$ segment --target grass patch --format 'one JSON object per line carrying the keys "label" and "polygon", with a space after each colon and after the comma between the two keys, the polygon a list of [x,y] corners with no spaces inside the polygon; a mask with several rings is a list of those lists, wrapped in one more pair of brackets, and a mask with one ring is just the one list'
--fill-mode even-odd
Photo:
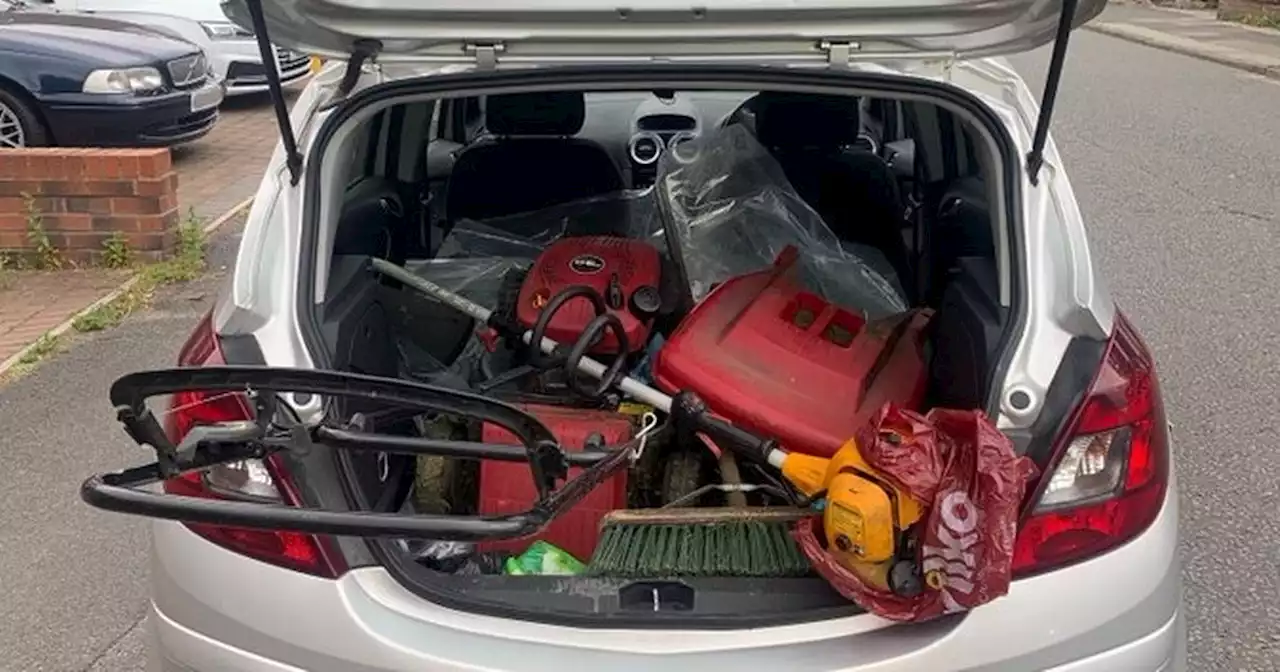
{"label": "grass patch", "polygon": [[49,355],[54,353],[59,349],[60,343],[60,338],[46,334],[34,343],[18,360],[18,365],[32,365],[37,363]]}
{"label": "grass patch", "polygon": [[5,252],[0,252],[0,291],[12,288],[14,280],[13,271],[15,264],[9,254]]}
{"label": "grass patch", "polygon": [[9,383],[22,377],[33,370],[45,359],[55,354],[62,349],[63,341],[61,337],[45,334],[23,353],[16,363],[8,370],[0,374],[0,383]]}
{"label": "grass patch", "polygon": [[178,229],[174,253],[170,258],[141,268],[133,285],[112,300],[76,318],[71,327],[82,333],[99,331],[116,326],[133,312],[149,304],[156,289],[162,286],[191,281],[199,277],[205,268],[205,239],[202,222],[191,212]]}
{"label": "grass patch", "polygon": [[52,242],[44,227],[43,213],[36,200],[30,193],[22,192],[24,214],[26,221],[28,242],[33,251],[32,256],[36,270],[60,270],[64,266],[61,254]]}
{"label": "grass patch", "polygon": [[62,350],[65,343],[63,337],[45,334],[22,353],[17,362],[6,371],[0,373],[0,384],[10,383],[23,377],[35,369],[41,362]]}
{"label": "grass patch", "polygon": [[1260,13],[1256,14],[1247,14],[1241,15],[1231,20],[1246,25],[1262,28],[1267,28],[1280,31],[1280,13]]}
{"label": "grass patch", "polygon": [[105,267],[113,269],[121,269],[130,267],[133,261],[132,253],[122,232],[116,231],[103,243],[102,262]]}

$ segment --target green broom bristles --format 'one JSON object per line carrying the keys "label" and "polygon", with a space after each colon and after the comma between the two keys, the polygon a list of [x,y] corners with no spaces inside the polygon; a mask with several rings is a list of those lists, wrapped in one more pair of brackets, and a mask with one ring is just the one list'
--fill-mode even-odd
{"label": "green broom bristles", "polygon": [[792,523],[804,514],[789,511],[738,509],[685,509],[677,511],[659,509],[651,512],[635,511],[616,512],[605,519],[597,547],[587,567],[588,575],[628,578],[651,577],[701,577],[720,576],[770,578],[798,577],[810,574],[810,565],[790,534]]}

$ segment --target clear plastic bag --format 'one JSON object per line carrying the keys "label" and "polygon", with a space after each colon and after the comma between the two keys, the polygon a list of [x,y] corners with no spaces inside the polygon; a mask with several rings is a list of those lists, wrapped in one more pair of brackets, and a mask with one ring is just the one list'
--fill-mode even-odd
{"label": "clear plastic bag", "polygon": [[[871,319],[904,311],[907,307],[887,261],[874,249],[843,243],[791,186],[779,164],[743,125],[736,124],[704,134],[680,154],[695,157],[683,164],[667,153],[660,164],[656,198],[678,244],[694,300],[701,300],[718,282],[768,266],[787,245],[794,245],[800,253],[801,276],[812,289],[838,304],[865,311]],[[660,230],[646,232],[650,237],[667,235]],[[875,258],[883,263],[870,263],[864,256]]]}
{"label": "clear plastic bag", "polygon": [[[415,292],[396,294],[397,300],[389,304],[396,327],[393,331],[399,358],[401,374],[406,378],[457,389],[469,389],[486,351],[474,334],[473,320],[431,297]],[[412,273],[483,305],[492,306],[498,303],[508,274],[521,273],[532,263],[529,258],[485,256],[413,260],[405,267]],[[496,238],[476,237],[480,244],[495,245]]]}
{"label": "clear plastic bag", "polygon": [[[406,264],[406,268],[415,275],[485,306],[493,306],[499,298],[503,281],[508,273],[527,270],[536,254],[532,257],[508,256],[477,256],[412,260]],[[498,244],[520,245],[526,244],[511,238]],[[492,245],[496,243],[491,237],[485,242]]]}
{"label": "clear plastic bag", "polygon": [[656,216],[651,189],[622,191],[556,205],[541,210],[479,221],[461,219],[445,240],[438,255],[445,257],[474,256],[497,256],[535,259],[541,251],[554,242],[565,237],[596,235],[643,237],[648,233],[662,230],[655,222]]}

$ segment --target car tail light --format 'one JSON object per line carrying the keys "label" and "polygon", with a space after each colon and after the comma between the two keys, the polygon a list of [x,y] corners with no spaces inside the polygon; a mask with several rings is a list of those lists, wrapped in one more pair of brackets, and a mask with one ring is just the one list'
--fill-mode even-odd
{"label": "car tail light", "polygon": [[[177,495],[249,501],[298,506],[299,499],[287,472],[276,455],[263,460],[250,460],[220,465],[198,472],[191,472],[164,482],[163,491]],[[341,565],[328,540],[296,532],[248,529],[187,522],[187,527],[200,536],[225,548],[268,563],[327,578],[335,578]],[[248,400],[240,393],[207,393],[196,391],[184,391],[173,395],[164,422],[166,434],[176,443],[195,426],[252,419]],[[179,366],[203,366],[224,364],[225,360],[212,326],[211,315],[205,315],[179,353]]]}
{"label": "car tail light", "polygon": [[1166,421],[1153,359],[1136,330],[1118,313],[1114,331],[1088,393],[1059,437],[1033,507],[1022,523],[1014,550],[1013,569],[1015,576],[1024,576],[1058,568],[1096,556],[1129,541],[1147,529],[1162,508],[1168,481],[1169,461]]}

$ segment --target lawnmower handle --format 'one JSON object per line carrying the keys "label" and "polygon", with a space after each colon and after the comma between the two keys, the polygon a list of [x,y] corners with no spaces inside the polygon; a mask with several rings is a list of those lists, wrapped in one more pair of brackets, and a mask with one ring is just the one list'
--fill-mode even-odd
{"label": "lawnmower handle", "polygon": [[[787,454],[772,443],[714,417],[702,406],[698,408],[680,408],[678,412],[694,425],[694,429],[705,433],[738,449],[775,467],[780,467]],[[379,258],[372,258],[371,262],[374,270],[397,280],[412,288],[486,324],[490,323],[494,312],[460,295],[412,273],[400,266]],[[629,376],[620,376],[614,384],[624,395],[671,415],[675,404],[672,397]],[[582,356],[577,363],[577,370],[598,380],[602,380],[609,369],[605,365],[587,356]],[[544,336],[536,346],[547,355],[553,355],[560,344]],[[518,335],[525,344],[532,344],[533,330],[525,330]]]}

